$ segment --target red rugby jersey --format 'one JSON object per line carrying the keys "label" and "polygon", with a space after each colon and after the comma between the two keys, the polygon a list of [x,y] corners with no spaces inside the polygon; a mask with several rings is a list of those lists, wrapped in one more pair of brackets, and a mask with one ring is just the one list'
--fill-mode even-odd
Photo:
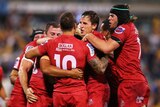
{"label": "red rugby jersey", "polygon": [[[53,40],[49,40],[47,44],[46,42],[44,45],[39,46],[39,50],[41,54],[49,53],[48,54],[48,55],[51,61],[51,64],[56,66],[62,69],[67,69],[69,70],[73,68],[79,68],[83,70],[86,65],[86,62],[90,60],[95,57],[95,55],[94,48],[90,45],[92,44],[86,43],[84,42],[75,38],[74,36],[70,35],[63,35]],[[73,92],[77,91],[86,90],[86,86],[84,80],[79,80],[71,78],[56,78],[56,83],[54,86],[54,91],[65,92]]]}
{"label": "red rugby jersey", "polygon": [[114,51],[114,55],[117,72],[116,74],[119,80],[129,79],[134,80],[145,80],[143,72],[142,73],[140,64],[141,50],[141,45],[138,32],[136,27],[135,26],[132,22],[125,24],[124,24],[117,27],[114,31],[111,38],[117,41],[120,45],[121,46]]}

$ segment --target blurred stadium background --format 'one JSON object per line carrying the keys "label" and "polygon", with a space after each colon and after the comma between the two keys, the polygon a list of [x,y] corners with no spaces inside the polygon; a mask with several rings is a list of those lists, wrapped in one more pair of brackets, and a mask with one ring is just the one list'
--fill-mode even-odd
{"label": "blurred stadium background", "polygon": [[[97,12],[101,18],[100,22],[108,17],[109,10],[113,6],[111,5],[126,3],[130,5],[131,14],[137,15],[138,19],[135,23],[138,28],[142,45],[142,68],[150,84],[151,90],[151,94],[149,103],[149,107],[160,107],[160,0],[0,0],[0,65],[4,68],[4,73],[3,84],[7,92],[8,97],[9,96],[13,86],[10,84],[9,77],[9,73],[10,73],[16,57],[20,54],[22,50],[29,40],[29,36],[34,28],[44,28],[46,23],[50,21],[58,21],[58,18],[61,13],[67,11],[73,12],[77,19],[78,22],[81,14],[86,10],[93,10]],[[0,102],[4,107],[4,102],[0,98]]]}

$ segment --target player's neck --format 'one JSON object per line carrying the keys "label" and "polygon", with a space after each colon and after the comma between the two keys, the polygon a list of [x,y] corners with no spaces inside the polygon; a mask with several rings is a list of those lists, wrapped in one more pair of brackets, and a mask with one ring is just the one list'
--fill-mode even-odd
{"label": "player's neck", "polygon": [[64,31],[63,34],[66,35],[74,36],[74,31],[73,30],[71,31]]}

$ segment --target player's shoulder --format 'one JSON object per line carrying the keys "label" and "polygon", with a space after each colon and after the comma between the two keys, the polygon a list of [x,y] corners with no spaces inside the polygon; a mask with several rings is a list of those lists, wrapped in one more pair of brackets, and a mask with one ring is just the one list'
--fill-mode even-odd
{"label": "player's shoulder", "polygon": [[72,40],[72,42],[73,44],[81,48],[82,49],[86,49],[87,48],[87,44],[90,42],[85,42],[74,37],[76,39]]}
{"label": "player's shoulder", "polygon": [[36,41],[32,41],[28,43],[25,47],[25,48],[29,47],[33,47],[37,46],[37,45]]}
{"label": "player's shoulder", "polygon": [[102,33],[98,32],[99,31],[94,31],[93,34],[97,37],[101,39],[104,39]]}
{"label": "player's shoulder", "polygon": [[37,45],[36,40],[30,42],[25,46],[31,45],[35,45],[36,43]]}
{"label": "player's shoulder", "polygon": [[24,52],[26,53],[27,52],[34,47],[38,45],[37,44],[36,41],[32,41],[28,43],[25,47]]}
{"label": "player's shoulder", "polygon": [[85,43],[80,39],[79,39],[74,36],[72,36],[71,38],[70,36],[70,40],[74,43],[78,43],[83,44]]}
{"label": "player's shoulder", "polygon": [[114,31],[114,33],[119,34],[123,34],[121,33],[128,32],[130,29],[130,24],[128,22],[127,24],[123,24],[118,26]]}
{"label": "player's shoulder", "polygon": [[134,24],[135,23],[130,22],[125,24],[119,25],[122,27],[126,29],[127,30],[133,28],[131,27],[135,27]]}
{"label": "player's shoulder", "polygon": [[85,48],[89,49],[90,50],[94,50],[94,48],[92,44],[88,42],[83,42]]}
{"label": "player's shoulder", "polygon": [[90,42],[85,42],[81,40],[77,39],[76,39],[75,43],[77,41],[78,42],[82,45],[80,46],[85,46]]}

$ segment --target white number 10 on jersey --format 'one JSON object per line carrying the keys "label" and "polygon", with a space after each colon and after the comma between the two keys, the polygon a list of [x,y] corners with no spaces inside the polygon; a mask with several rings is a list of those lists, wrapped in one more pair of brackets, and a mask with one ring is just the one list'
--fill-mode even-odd
{"label": "white number 10 on jersey", "polygon": [[[76,63],[77,65],[76,58],[72,55],[66,55],[63,57],[60,56],[60,54],[54,54],[54,58],[56,61],[56,67],[57,67],[61,68],[60,65],[62,64],[62,69],[66,70],[67,68],[67,62],[70,61],[71,62],[71,66],[72,68],[76,68]],[[62,61],[61,63],[61,59],[62,57]]]}

